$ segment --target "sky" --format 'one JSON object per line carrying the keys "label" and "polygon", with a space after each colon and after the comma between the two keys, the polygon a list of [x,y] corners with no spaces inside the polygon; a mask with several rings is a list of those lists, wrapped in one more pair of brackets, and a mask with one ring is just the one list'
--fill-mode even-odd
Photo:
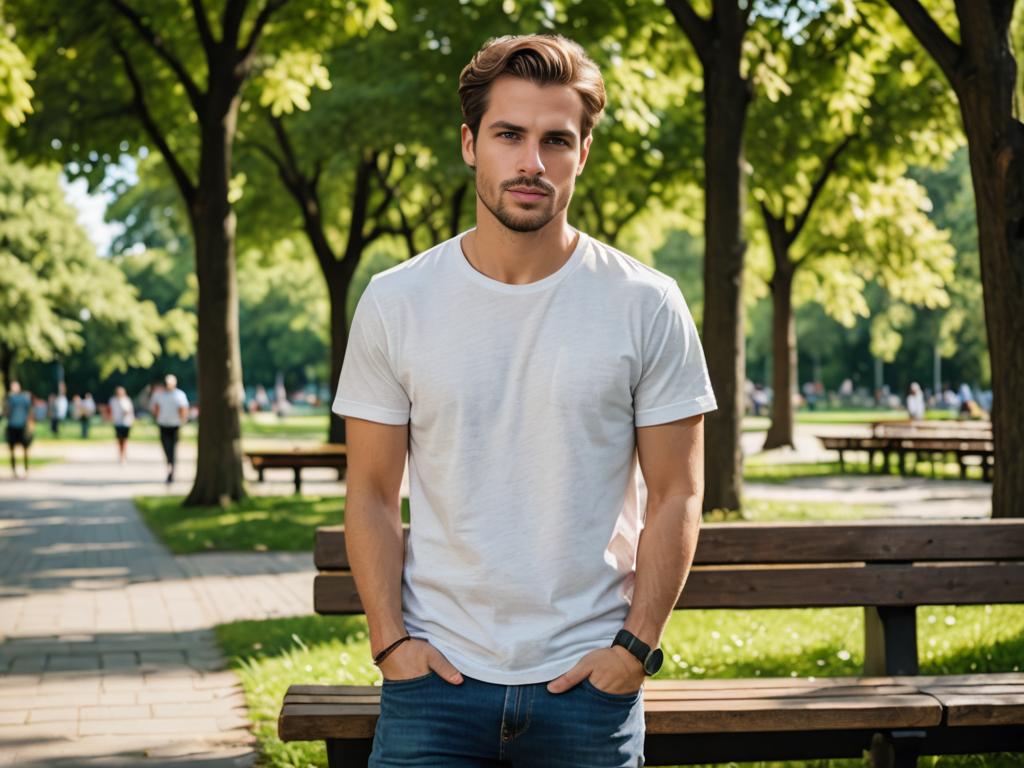
{"label": "sky", "polygon": [[111,241],[123,228],[121,224],[105,222],[104,217],[107,206],[112,197],[109,193],[98,193],[91,196],[87,190],[87,182],[80,178],[70,183],[63,175],[61,181],[67,201],[78,211],[78,221],[86,230],[90,238],[96,246],[98,253],[105,256],[109,254]]}

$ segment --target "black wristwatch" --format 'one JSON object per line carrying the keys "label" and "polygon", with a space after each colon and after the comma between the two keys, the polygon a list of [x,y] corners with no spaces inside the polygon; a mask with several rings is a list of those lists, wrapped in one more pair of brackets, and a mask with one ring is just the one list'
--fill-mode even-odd
{"label": "black wristwatch", "polygon": [[661,668],[663,661],[663,651],[659,648],[652,649],[628,630],[622,629],[616,635],[611,646],[619,645],[623,647],[639,660],[643,667],[646,675],[650,676],[656,674]]}

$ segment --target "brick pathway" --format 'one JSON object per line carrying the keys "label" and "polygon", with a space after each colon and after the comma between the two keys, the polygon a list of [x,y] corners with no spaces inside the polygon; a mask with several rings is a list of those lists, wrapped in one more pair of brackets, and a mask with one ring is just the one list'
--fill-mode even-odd
{"label": "brick pathway", "polygon": [[[0,766],[63,768],[67,766],[249,766],[256,760],[241,688],[216,646],[211,627],[222,622],[311,613],[312,562],[309,554],[170,555],[143,526],[130,500],[133,496],[169,492],[159,481],[162,463],[157,444],[136,444],[125,467],[110,462],[113,446],[84,445],[64,450],[67,462],[37,467],[28,481],[11,481],[8,469],[0,477]],[[190,446],[184,446],[186,457],[174,493],[186,492],[192,472],[187,460]]]}

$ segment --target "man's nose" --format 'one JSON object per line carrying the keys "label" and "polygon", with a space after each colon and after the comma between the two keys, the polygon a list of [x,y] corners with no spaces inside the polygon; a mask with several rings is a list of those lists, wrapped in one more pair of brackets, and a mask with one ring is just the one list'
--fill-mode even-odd
{"label": "man's nose", "polygon": [[540,145],[530,142],[524,142],[523,148],[520,155],[517,169],[520,175],[529,176],[535,176],[543,174],[545,170],[543,163],[540,156]]}

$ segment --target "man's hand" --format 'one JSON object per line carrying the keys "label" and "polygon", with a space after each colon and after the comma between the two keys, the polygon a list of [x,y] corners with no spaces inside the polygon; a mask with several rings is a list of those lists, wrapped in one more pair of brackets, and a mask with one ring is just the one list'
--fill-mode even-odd
{"label": "man's hand", "polygon": [[432,670],[451,684],[458,685],[463,682],[462,675],[447,659],[441,652],[424,640],[412,639],[404,642],[387,656],[379,666],[385,680],[392,681],[406,680],[424,676]]}
{"label": "man's hand", "polygon": [[593,651],[587,654],[570,670],[554,680],[547,687],[550,693],[558,694],[567,691],[586,679],[595,687],[604,692],[612,694],[625,694],[637,692],[642,686],[646,677],[643,667],[635,657],[622,647],[614,646]]}

